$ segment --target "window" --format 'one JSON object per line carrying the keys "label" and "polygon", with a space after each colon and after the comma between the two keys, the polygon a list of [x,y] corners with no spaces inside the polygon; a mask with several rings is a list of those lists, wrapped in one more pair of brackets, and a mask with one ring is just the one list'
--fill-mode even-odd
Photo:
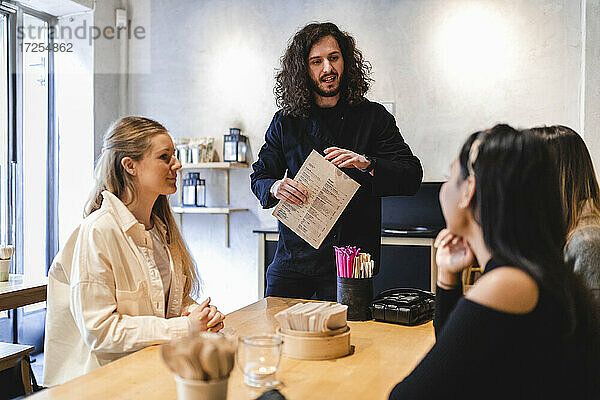
{"label": "window", "polygon": [[[0,172],[1,176],[0,197],[1,240],[5,243],[14,244],[16,249],[11,272],[22,274],[32,279],[44,277],[57,250],[57,236],[58,228],[56,215],[57,181],[56,135],[54,131],[54,101],[53,54],[47,50],[54,40],[49,36],[49,27],[57,23],[52,16],[22,7],[0,2],[0,118]],[[8,334],[6,325],[11,325],[10,337],[16,342],[30,344],[41,350],[43,338],[44,304],[32,305],[9,314],[10,324],[5,324],[0,320],[0,338],[5,341]]]}
{"label": "window", "polygon": [[6,82],[0,83],[6,103],[1,109],[4,120],[2,126],[2,181],[2,241],[16,245],[15,260],[13,264],[14,272],[21,273],[28,277],[35,278],[44,276],[56,251],[55,187],[56,183],[56,151],[54,127],[53,56],[47,49],[52,40],[49,36],[49,27],[54,21],[52,17],[29,10],[19,8],[15,13],[2,15],[4,31],[5,57],[0,60],[5,71]]}
{"label": "window", "polygon": [[9,226],[8,222],[10,217],[9,212],[9,186],[8,184],[10,172],[9,153],[9,140],[8,131],[9,111],[8,107],[9,95],[8,66],[8,50],[7,46],[8,24],[8,19],[6,15],[0,13],[0,240],[4,243],[14,243],[14,239],[8,237]]}
{"label": "window", "polygon": [[[0,13],[0,240],[4,243],[10,243],[14,242],[7,237],[9,229],[9,187],[8,182],[10,171],[9,156],[9,143],[8,128],[9,112],[8,103],[9,99],[8,62],[8,50],[7,46],[8,24],[8,19],[6,15]],[[0,341],[12,341],[13,337],[13,325],[10,311],[0,312]]]}
{"label": "window", "polygon": [[23,19],[24,35],[22,39],[22,131],[19,151],[21,179],[20,194],[22,217],[21,231],[17,230],[17,234],[22,236],[21,246],[22,262],[21,270],[26,277],[36,278],[46,275],[47,263],[46,251],[48,210],[47,204],[48,160],[48,80],[49,76],[48,65],[48,51],[39,49],[47,49],[48,37],[42,33],[48,32],[48,22],[24,12]]}

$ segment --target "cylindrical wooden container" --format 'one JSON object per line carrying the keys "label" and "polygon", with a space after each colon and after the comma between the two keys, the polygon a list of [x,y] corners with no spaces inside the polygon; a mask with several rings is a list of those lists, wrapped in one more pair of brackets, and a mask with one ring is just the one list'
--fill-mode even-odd
{"label": "cylindrical wooden container", "polygon": [[351,278],[337,277],[337,302],[348,306],[347,320],[354,321],[362,321],[372,319],[370,308],[373,298],[373,278]]}
{"label": "cylindrical wooden container", "polygon": [[350,353],[351,348],[350,343],[350,328],[346,326],[338,329],[326,332],[311,332],[287,330],[283,331],[279,329],[275,332],[283,338],[283,355],[293,358],[307,360],[323,360],[332,359],[344,356]]}

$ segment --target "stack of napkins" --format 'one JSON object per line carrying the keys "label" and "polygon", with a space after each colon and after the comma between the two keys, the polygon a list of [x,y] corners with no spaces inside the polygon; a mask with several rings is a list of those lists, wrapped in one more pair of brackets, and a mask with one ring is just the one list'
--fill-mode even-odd
{"label": "stack of napkins", "polygon": [[317,332],[325,332],[329,330],[334,330],[346,326],[347,312],[347,306],[337,303],[299,303],[280,312],[274,315],[277,321],[278,321],[282,330],[291,330]]}

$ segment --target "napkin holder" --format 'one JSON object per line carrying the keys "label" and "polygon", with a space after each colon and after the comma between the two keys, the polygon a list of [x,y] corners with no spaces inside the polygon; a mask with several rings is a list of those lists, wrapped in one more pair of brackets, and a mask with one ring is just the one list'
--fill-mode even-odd
{"label": "napkin holder", "polygon": [[276,333],[283,338],[283,354],[288,357],[305,360],[325,360],[338,358],[349,354],[351,350],[350,341],[350,326],[345,326],[340,328],[323,332],[315,332],[291,330],[282,330],[278,328]]}

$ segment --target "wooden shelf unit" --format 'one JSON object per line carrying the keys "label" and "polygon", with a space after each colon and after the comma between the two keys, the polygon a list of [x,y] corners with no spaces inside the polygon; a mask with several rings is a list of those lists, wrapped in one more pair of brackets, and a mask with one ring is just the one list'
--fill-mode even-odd
{"label": "wooden shelf unit", "polygon": [[191,169],[220,169],[243,168],[247,168],[250,166],[246,163],[230,162],[206,162],[204,163],[200,163],[194,164],[190,163],[182,164],[182,170]]}
{"label": "wooden shelf unit", "polygon": [[248,209],[237,208],[221,207],[200,207],[186,206],[184,207],[176,206],[172,207],[172,211],[177,214],[230,214],[234,212],[239,212],[248,211]]}
{"label": "wooden shelf unit", "polygon": [[[247,168],[250,166],[245,163],[229,162],[208,162],[193,164],[189,163],[183,164],[178,174],[178,187],[182,189],[182,180],[184,171],[200,169],[208,169],[221,170],[225,172],[226,202],[226,207],[204,207],[182,206],[176,206],[172,207],[172,211],[179,216],[179,223],[181,229],[183,214],[202,214],[225,215],[226,231],[226,247],[230,247],[230,225],[229,216],[231,213],[248,211],[248,209],[238,208],[229,208],[230,202],[230,170],[234,168]],[[182,190],[179,199],[181,204],[183,203],[182,198]]]}

